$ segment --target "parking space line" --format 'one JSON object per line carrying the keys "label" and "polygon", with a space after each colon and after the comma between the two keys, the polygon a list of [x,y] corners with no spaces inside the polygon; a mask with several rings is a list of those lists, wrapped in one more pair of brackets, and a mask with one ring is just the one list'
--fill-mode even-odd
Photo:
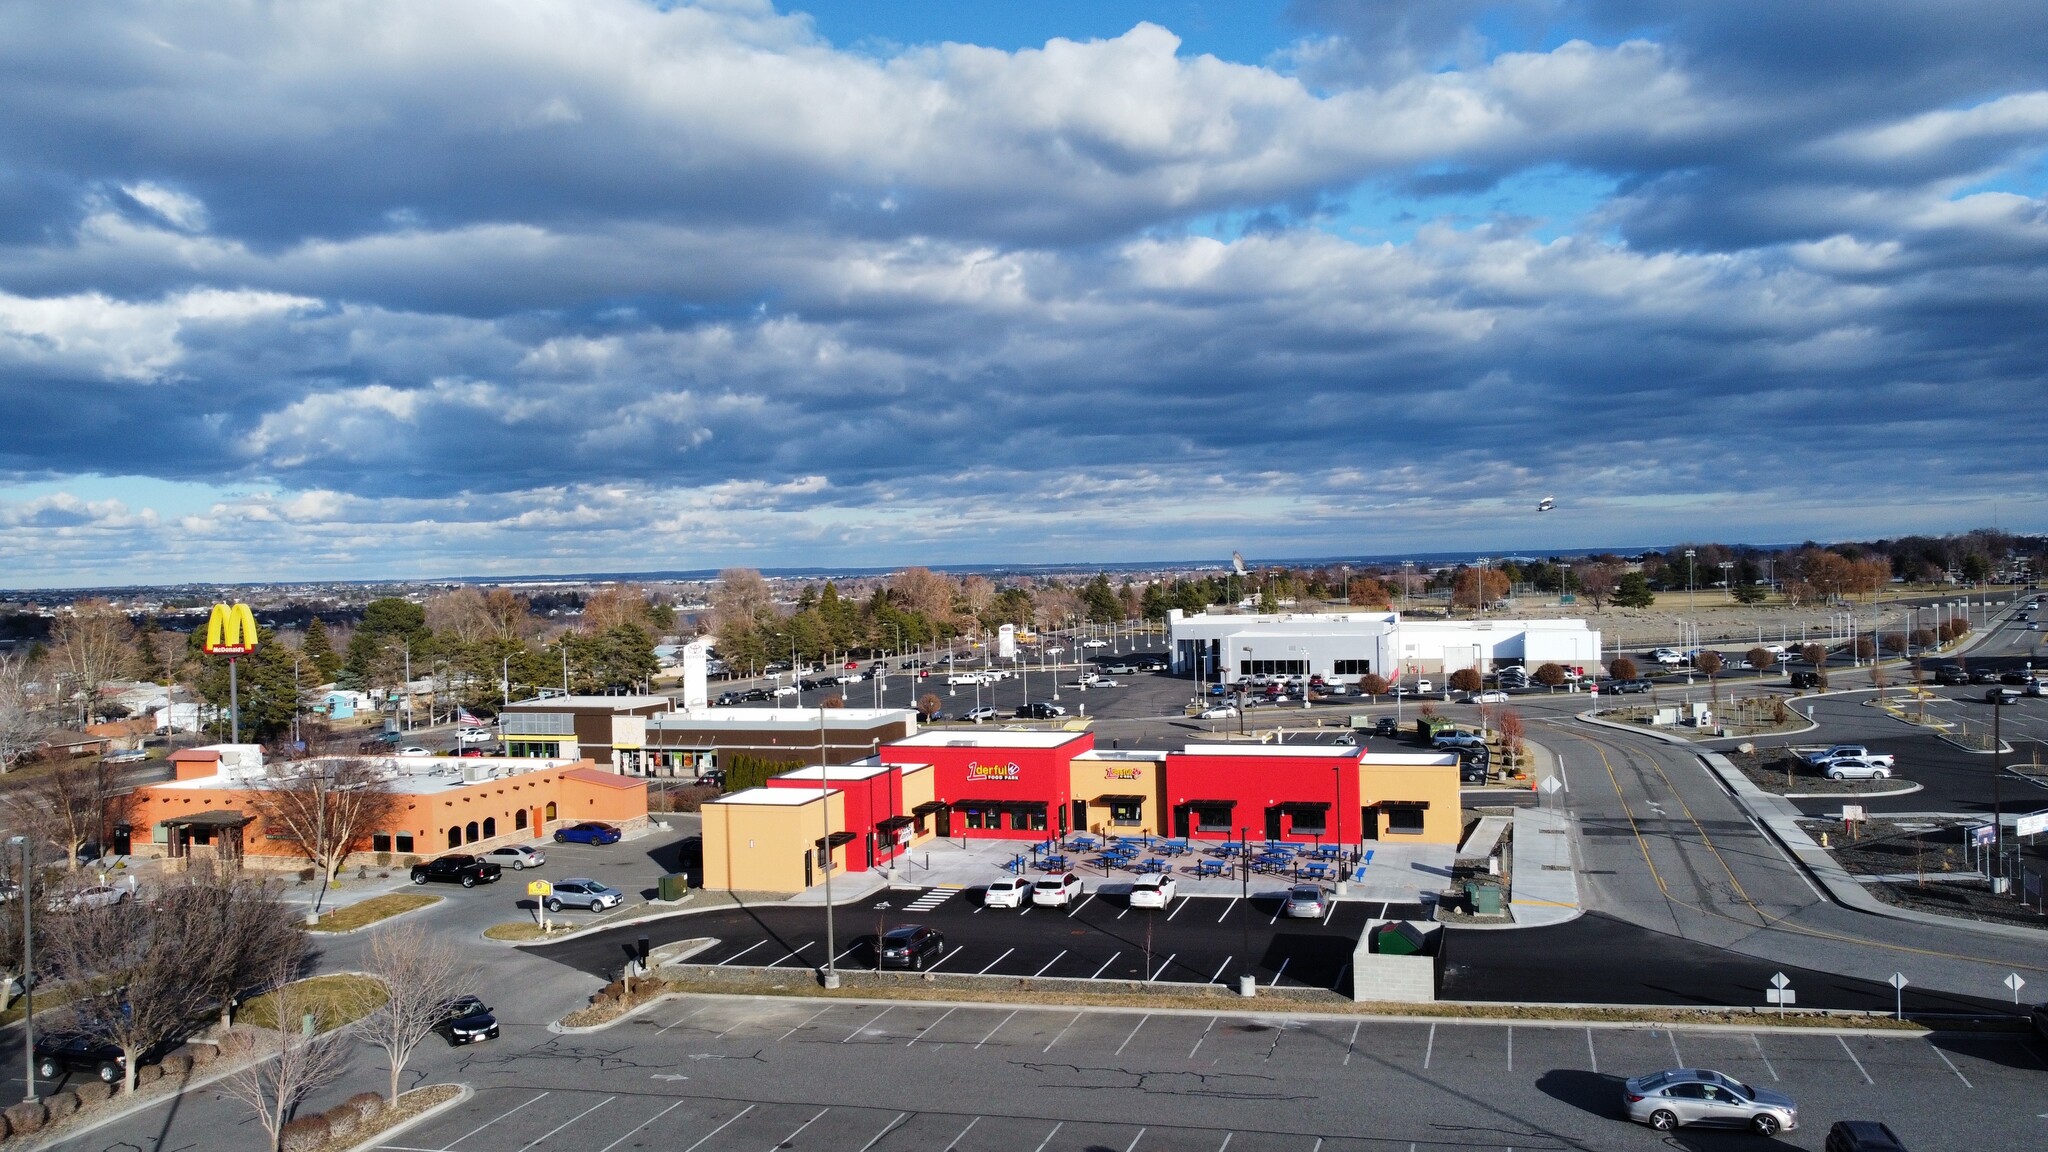
{"label": "parking space line", "polygon": [[1043,1152],[1063,1125],[1063,1121],[1057,1122],[1049,1134],[1033,1152]]}
{"label": "parking space line", "polygon": [[907,1043],[906,1047],[913,1046],[928,1032],[957,1010],[957,1006],[948,1008],[941,1016],[924,1027]]}
{"label": "parking space line", "polygon": [[1506,1028],[1506,1065],[1508,1071],[1513,1072],[1513,1030],[1511,1025]]}
{"label": "parking space line", "polygon": [[1127,905],[1123,910],[1119,912],[1115,919],[1120,920],[1131,910]]}
{"label": "parking space line", "polygon": [[[1762,1048],[1758,1036],[1752,1032],[1751,1037],[1753,1045],[1756,1049],[1759,1056],[1764,1062],[1769,1073],[1774,1081],[1780,1081],[1780,1077],[1776,1072],[1774,1066]],[[1590,1028],[1589,1030],[1589,1042],[1590,1040]]]}
{"label": "parking space line", "polygon": [[1114,1055],[1120,1056],[1129,1043],[1137,1034],[1145,1022],[1149,1020],[1151,1014],[1147,1013],[1139,1021],[1115,1051]]}
{"label": "parking space line", "polygon": [[1014,947],[1007,950],[983,968],[978,970],[977,974],[984,974],[1009,955],[1015,950]]}
{"label": "parking space line", "polygon": [[739,1112],[702,1137],[682,1152],[693,1152],[700,1147],[715,1137],[726,1128],[749,1114],[757,1106],[749,1104]]}
{"label": "parking space line", "polygon": [[1332,992],[1340,990],[1345,977],[1349,973],[1350,963],[1348,960],[1341,966],[1336,978],[1331,987]]}
{"label": "parking space line", "polygon": [[980,1115],[970,1120],[968,1124],[946,1147],[945,1152],[952,1152],[979,1121]]}
{"label": "parking space line", "polygon": [[1217,1017],[1213,1016],[1201,1035],[1191,1049],[1188,1058],[1191,1060],[1215,1024]]}
{"label": "parking space line", "polygon": [[1095,893],[1091,893],[1077,906],[1068,914],[1068,918],[1072,918],[1076,915],[1099,895],[1099,892]]}
{"label": "parking space line", "polygon": [[866,1144],[862,1146],[859,1152],[867,1152],[899,1126],[911,1113],[901,1112],[893,1119]]}
{"label": "parking space line", "polygon": [[1156,982],[1159,976],[1163,974],[1170,966],[1177,957],[1177,953],[1173,953],[1148,977],[1146,982]]}
{"label": "parking space line", "polygon": [[1355,1051],[1356,1041],[1362,1027],[1362,1020],[1354,1023],[1354,1030],[1349,1039],[1343,1062],[1343,1066],[1348,1066]]}
{"label": "parking space line", "polygon": [[1061,1030],[1046,1047],[1044,1051],[1049,1053],[1054,1045],[1064,1036],[1065,1032],[1071,1028],[1081,1017],[1082,1013],[1076,1012],[1074,1018],[1070,1020],[1068,1025],[1063,1027]]}
{"label": "parking space line", "polygon": [[501,1121],[551,1093],[544,1091],[527,1101],[488,1121],[467,1133],[448,1142],[443,1148],[450,1148],[468,1138]]}
{"label": "parking space line", "polygon": [[830,1009],[831,1004],[821,1008],[811,1016],[787,1031],[777,1039],[777,1043],[787,1039],[790,1035],[806,1026]]}
{"label": "parking space line", "polygon": [[960,954],[965,948],[955,945],[950,952],[944,953],[941,957],[926,968],[927,971],[935,969],[939,966]]}
{"label": "parking space line", "polygon": [[[1598,1062],[1592,1030],[1588,1027],[1586,1032],[1589,1054],[1590,1070],[1596,1074],[1599,1072]],[[1754,1033],[1751,1037],[1754,1041]]]}
{"label": "parking space line", "polygon": [[718,962],[717,966],[724,966],[732,963],[753,950],[767,944],[765,939],[748,946],[724,960]]}
{"label": "parking space line", "polygon": [[1966,1088],[1974,1089],[1974,1085],[1967,1079],[1939,1047],[1930,1042],[1928,1046],[1933,1049],[1947,1067],[1965,1084]]}
{"label": "parking space line", "polygon": [[775,1149],[789,1147],[793,1144],[797,1136],[823,1116],[829,1111],[829,1107],[823,1109],[771,1148],[771,1152]]}
{"label": "parking space line", "polygon": [[1229,965],[1235,956],[1226,956],[1209,983],[1213,984],[1219,982],[1222,973]]}
{"label": "parking space line", "polygon": [[660,1119],[686,1102],[685,1100],[678,1100],[636,1127],[605,1146],[598,1152],[609,1152],[623,1142],[647,1128]]}
{"label": "parking space line", "polygon": [[1127,1148],[1125,1152],[1134,1152],[1140,1140],[1141,1140],[1147,1129],[1141,1127],[1131,1143]]}
{"label": "parking space line", "polygon": [[1323,926],[1327,927],[1333,918],[1338,906],[1336,900],[1332,899],[1329,903],[1329,909],[1323,922]]}
{"label": "parking space line", "polygon": [[1190,901],[1182,900],[1175,907],[1167,918],[1169,922],[1182,910],[1189,906]]}
{"label": "parking space line", "polygon": [[747,1018],[741,1017],[713,1036],[714,1039],[721,1039],[727,1034],[744,1024],[752,1022]]}
{"label": "parking space line", "polygon": [[1855,1064],[1868,1085],[1874,1085],[1874,1081],[1868,1074],[1861,1062],[1847,1044],[1844,1038],[1838,1035],[1837,1039],[1844,1052],[1848,1055]]}
{"label": "parking space line", "polygon": [[1433,1022],[1430,1026],[1425,1054],[1424,1069],[1429,1069],[1433,1053],[1433,1048],[1437,1025]]}
{"label": "parking space line", "polygon": [[885,1008],[873,1018],[852,1030],[847,1037],[842,1039],[839,1043],[844,1044],[858,1036],[869,1027],[876,1023],[889,1012],[893,1010],[893,1005]]}
{"label": "parking space line", "polygon": [[835,964],[844,959],[862,946],[858,943],[852,945],[833,958],[833,963]]}
{"label": "parking space line", "polygon": [[977,1051],[1004,1026],[1022,1010],[1018,1009],[1012,1011],[974,1046]]}
{"label": "parking space line", "polygon": [[1223,923],[1227,918],[1231,910],[1240,898],[1232,897],[1225,906],[1223,914],[1219,916],[1217,923]]}
{"label": "parking space line", "polygon": [[561,1131],[567,1128],[615,1100],[617,1096],[610,1096],[581,1113],[521,1147],[517,1152],[528,1152]]}
{"label": "parking space line", "polygon": [[711,1005],[707,1003],[694,1011],[685,1015],[676,1021],[657,1030],[658,1035],[682,1024],[708,1009]]}
{"label": "parking space line", "polygon": [[1286,900],[1282,899],[1271,919],[1269,919],[1269,926],[1276,923],[1281,913],[1286,908]]}
{"label": "parking space line", "polygon": [[803,951],[818,943],[814,940],[804,944],[793,950],[786,955],[768,965],[770,967],[777,966],[786,961],[798,955]]}
{"label": "parking space line", "polygon": [[1066,950],[1062,949],[1056,956],[1034,974],[1034,977],[1043,975],[1043,973],[1051,968],[1062,958],[1066,955]]}
{"label": "parking space line", "polygon": [[1277,970],[1273,979],[1269,982],[1269,986],[1278,986],[1280,980],[1283,975],[1286,968],[1292,957],[1285,957]]}
{"label": "parking space line", "polygon": [[1222,1142],[1219,1146],[1217,1152],[1226,1152],[1234,1136],[1234,1132],[1227,1132]]}
{"label": "parking space line", "polygon": [[1103,964],[1091,978],[1092,979],[1100,978],[1102,972],[1108,968],[1121,954],[1117,953],[1103,963]]}
{"label": "parking space line", "polygon": [[1685,1067],[1685,1063],[1679,1052],[1675,1037],[1675,1031],[1667,1030],[1667,1038],[1674,1055],[1674,1067]]}

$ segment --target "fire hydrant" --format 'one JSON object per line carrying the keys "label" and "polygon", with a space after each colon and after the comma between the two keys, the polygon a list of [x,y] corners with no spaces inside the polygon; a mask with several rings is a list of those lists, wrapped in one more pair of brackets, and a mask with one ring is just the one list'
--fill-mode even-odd
{"label": "fire hydrant", "polygon": [[1829,848],[1829,834],[1824,831],[1821,833],[1820,846],[1824,849]]}

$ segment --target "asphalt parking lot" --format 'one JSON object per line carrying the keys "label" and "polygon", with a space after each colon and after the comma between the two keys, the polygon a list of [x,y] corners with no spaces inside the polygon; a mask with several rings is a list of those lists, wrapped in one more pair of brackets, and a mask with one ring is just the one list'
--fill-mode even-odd
{"label": "asphalt parking lot", "polygon": [[[1336,902],[1322,921],[1281,917],[1279,895],[1254,893],[1252,898],[1184,897],[1165,910],[1130,909],[1122,897],[1091,889],[1074,908],[985,909],[971,890],[893,890],[858,904],[842,905],[835,912],[836,963],[849,967],[872,967],[867,937],[905,923],[927,924],[944,934],[947,948],[927,970],[972,975],[1234,984],[1248,970],[1261,984],[1347,990],[1353,946],[1371,917],[1420,915],[1419,906]],[[654,944],[694,937],[717,937],[719,944],[695,959],[711,966],[806,968],[823,964],[825,929],[823,909],[774,906],[680,917],[531,950],[560,963],[608,978],[620,968],[627,948],[644,932]]]}
{"label": "asphalt parking lot", "polygon": [[[389,1152],[619,1152],[652,1147],[688,1152],[818,1148],[847,1152],[942,1149],[958,1152],[1147,1152],[1153,1150],[1336,1152],[1340,1150],[1817,1148],[1835,1118],[1884,1119],[1915,1148],[2019,1148],[2039,1143],[2042,1052],[2019,1034],[1914,1036],[1490,1023],[1367,1021],[1284,1015],[695,997],[665,1003],[605,1032],[584,1036],[516,1037],[467,1051],[460,1076],[478,1087],[472,1099],[378,1146]],[[1621,1119],[1618,1094],[1623,1077],[1672,1066],[1705,1066],[1792,1095],[1801,1108],[1801,1128],[1770,1139],[1684,1130],[1666,1137]]]}

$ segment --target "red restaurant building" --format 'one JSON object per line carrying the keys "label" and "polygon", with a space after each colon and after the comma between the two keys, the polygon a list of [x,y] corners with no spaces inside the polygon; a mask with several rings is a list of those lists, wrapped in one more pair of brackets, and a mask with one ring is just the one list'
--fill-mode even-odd
{"label": "red restaurant building", "polygon": [[1072,760],[1095,747],[1092,732],[1005,731],[978,732],[928,731],[881,747],[877,753],[884,764],[931,764],[933,790],[930,809],[939,837],[1013,839],[1060,835],[1075,829],[1070,823]]}

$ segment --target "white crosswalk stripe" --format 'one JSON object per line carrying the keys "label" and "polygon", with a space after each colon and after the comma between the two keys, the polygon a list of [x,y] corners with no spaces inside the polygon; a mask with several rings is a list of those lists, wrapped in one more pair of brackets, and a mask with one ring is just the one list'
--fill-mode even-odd
{"label": "white crosswalk stripe", "polygon": [[925,892],[922,896],[905,907],[906,911],[918,912],[931,910],[944,902],[960,890],[955,888],[935,888]]}

